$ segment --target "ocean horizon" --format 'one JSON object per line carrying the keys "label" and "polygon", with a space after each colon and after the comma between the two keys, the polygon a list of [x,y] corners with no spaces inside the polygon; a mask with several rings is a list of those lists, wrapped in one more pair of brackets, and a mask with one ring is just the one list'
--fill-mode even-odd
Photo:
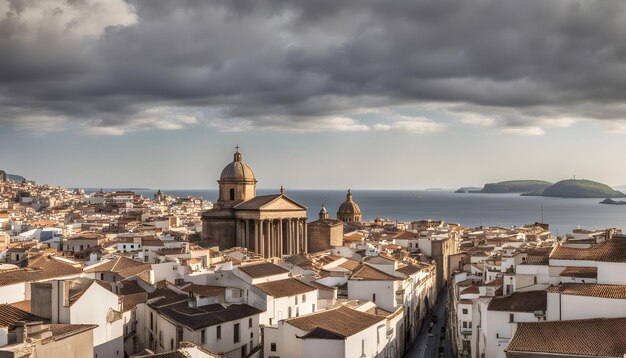
{"label": "ocean horizon", "polygon": [[[456,193],[451,189],[401,190],[358,190],[352,190],[354,200],[360,207],[363,213],[363,219],[369,221],[379,217],[401,221],[411,221],[425,219],[441,220],[459,224],[466,227],[493,226],[508,227],[543,222],[549,224],[554,235],[562,235],[577,228],[594,229],[619,228],[626,227],[626,205],[604,205],[599,203],[602,199],[557,198],[522,196],[518,193],[494,194],[472,193]],[[284,191],[286,195],[307,207],[307,214],[310,221],[316,220],[321,206],[325,205],[331,216],[335,217],[338,206],[345,200],[346,190],[334,189],[325,190],[313,189],[293,189]],[[193,196],[215,203],[218,193],[217,189],[160,189],[163,193],[176,197]],[[108,191],[117,190],[132,190],[137,194],[152,198],[157,190],[144,188],[103,188]],[[279,190],[269,189],[257,189],[257,195],[276,194]],[[84,188],[87,194],[96,191],[101,188]]]}

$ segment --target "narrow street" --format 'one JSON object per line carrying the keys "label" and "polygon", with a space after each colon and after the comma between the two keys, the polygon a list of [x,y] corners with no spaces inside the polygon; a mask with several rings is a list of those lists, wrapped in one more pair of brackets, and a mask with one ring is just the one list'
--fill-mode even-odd
{"label": "narrow street", "polygon": [[[424,321],[414,345],[410,351],[408,351],[405,357],[410,358],[428,358],[439,357],[439,349],[441,338],[441,329],[446,323],[446,315],[447,289],[443,289],[441,293],[439,294],[437,304],[434,306],[432,311],[425,317]],[[444,340],[445,356],[447,358],[452,358],[451,340],[446,331]],[[428,336],[429,324],[435,314],[438,316],[438,321],[433,325],[432,332],[432,336]]]}

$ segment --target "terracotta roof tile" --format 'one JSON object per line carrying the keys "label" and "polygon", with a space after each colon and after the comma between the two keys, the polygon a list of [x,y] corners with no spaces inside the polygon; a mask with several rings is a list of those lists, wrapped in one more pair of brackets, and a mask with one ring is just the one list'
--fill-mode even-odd
{"label": "terracotta roof tile", "polygon": [[309,333],[319,328],[338,336],[345,337],[351,336],[365,329],[385,320],[386,318],[362,312],[341,306],[341,307],[286,320],[286,323]]}
{"label": "terracotta roof tile", "polygon": [[567,267],[558,275],[565,277],[590,278],[597,278],[597,267]]}
{"label": "terracotta roof tile", "polygon": [[226,289],[225,287],[194,284],[191,284],[180,289],[183,291],[198,294],[203,297],[210,297],[219,296],[224,297]]}
{"label": "terracotta roof tile", "polygon": [[237,268],[242,271],[248,275],[253,278],[261,278],[276,275],[287,273],[290,271],[272,263],[266,262],[259,263],[250,265],[242,265]]}
{"label": "terracotta roof tile", "polygon": [[612,262],[626,262],[626,239],[618,238],[614,238],[588,248],[574,248],[562,246],[557,246],[550,256],[550,259],[569,260],[582,260],[589,261]]}
{"label": "terracotta roof tile", "polygon": [[20,309],[8,304],[0,304],[0,327],[6,327],[14,324],[19,321],[45,321],[45,319],[41,317],[36,316],[26,311]]}
{"label": "terracotta roof tile", "polygon": [[560,293],[566,295],[585,296],[618,299],[626,299],[626,285],[592,284],[594,283],[562,283],[558,285],[549,287],[545,290],[550,293]]}
{"label": "terracotta roof tile", "polygon": [[309,292],[317,290],[316,289],[296,279],[292,278],[287,279],[267,282],[261,283],[254,285],[256,287],[267,294],[271,296],[276,298],[292,296]]}
{"label": "terracotta roof tile", "polygon": [[376,280],[389,281],[402,280],[395,276],[391,275],[365,264],[361,264],[358,268],[354,270],[353,274],[351,275],[350,280]]}
{"label": "terracotta roof tile", "polygon": [[626,353],[626,318],[598,318],[596,319],[561,321],[550,321],[526,323],[518,323],[516,331],[508,346],[507,351],[512,352],[539,352],[563,355],[584,356],[623,357]]}
{"label": "terracotta roof tile", "polygon": [[422,270],[422,268],[416,265],[414,265],[410,264],[397,269],[396,271],[408,276],[409,276]]}
{"label": "terracotta roof tile", "polygon": [[494,297],[490,302],[488,306],[488,310],[493,311],[524,312],[532,312],[540,310],[545,312],[547,305],[547,293],[544,291],[529,291],[525,292],[516,292],[508,296],[498,297]]}
{"label": "terracotta roof tile", "polygon": [[75,275],[79,275],[82,271],[81,269],[57,261],[56,263],[47,265],[45,268],[37,269],[28,268],[24,269],[4,270],[0,275],[0,286],[5,286],[25,282],[32,282],[46,280],[55,278]]}

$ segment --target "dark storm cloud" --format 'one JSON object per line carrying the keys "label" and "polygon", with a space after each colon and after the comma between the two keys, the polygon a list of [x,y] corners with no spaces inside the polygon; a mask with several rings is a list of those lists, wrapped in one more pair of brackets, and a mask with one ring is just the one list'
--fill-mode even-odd
{"label": "dark storm cloud", "polygon": [[[524,0],[408,0],[404,1],[332,0],[295,0],[133,1],[129,3],[110,1],[14,1],[0,5],[0,54],[0,124],[78,125],[116,135],[128,129],[149,128],[175,129],[200,121],[223,128],[358,130],[370,128],[352,118],[358,113],[429,105],[446,111],[470,123],[528,129],[529,134],[538,134],[543,127],[567,126],[579,119],[623,120],[623,100],[626,96],[626,4],[622,1]],[[406,128],[434,128],[432,122],[417,118]],[[386,126],[398,122],[391,116]]]}

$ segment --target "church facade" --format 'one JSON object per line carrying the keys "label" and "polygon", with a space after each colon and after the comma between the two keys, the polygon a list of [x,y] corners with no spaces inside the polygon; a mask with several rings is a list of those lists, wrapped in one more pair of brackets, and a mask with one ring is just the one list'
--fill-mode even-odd
{"label": "church facade", "polygon": [[205,212],[202,217],[202,239],[207,241],[213,246],[218,246],[222,250],[237,246],[246,248],[265,257],[271,257],[285,255],[291,255],[308,252],[307,237],[307,216],[305,207],[285,195],[282,187],[279,194],[259,196],[255,195],[257,181],[251,168],[243,162],[242,155],[237,148],[232,162],[224,168],[218,181],[219,189],[218,199],[213,208]]}

